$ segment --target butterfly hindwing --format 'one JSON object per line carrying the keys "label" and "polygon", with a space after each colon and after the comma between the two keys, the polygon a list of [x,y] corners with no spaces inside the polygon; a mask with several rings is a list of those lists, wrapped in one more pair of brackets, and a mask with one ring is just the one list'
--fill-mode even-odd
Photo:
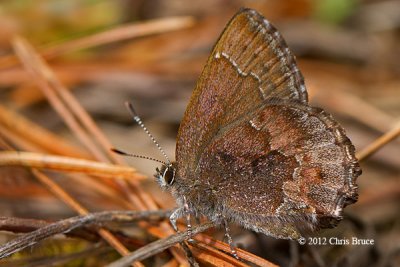
{"label": "butterfly hindwing", "polygon": [[[340,220],[344,206],[355,201],[357,197],[357,187],[354,181],[359,174],[359,167],[354,155],[354,148],[342,129],[328,113],[297,102],[283,101],[268,104],[260,110],[225,129],[222,134],[215,136],[199,161],[198,179],[212,188],[211,192],[215,195],[213,201],[216,208],[212,214],[205,214],[210,217],[217,213],[250,229],[278,237],[293,238],[299,237],[301,231],[330,227]],[[277,233],[276,229],[287,229]]]}

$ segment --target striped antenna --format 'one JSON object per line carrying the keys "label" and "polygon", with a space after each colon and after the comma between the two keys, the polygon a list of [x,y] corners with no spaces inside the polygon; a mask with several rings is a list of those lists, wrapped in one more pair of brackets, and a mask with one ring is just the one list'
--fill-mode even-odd
{"label": "striped antenna", "polygon": [[[125,104],[128,110],[131,114],[136,123],[143,129],[153,142],[161,153],[162,153],[165,158],[167,163],[166,165],[170,166],[172,165],[170,160],[163,149],[162,148],[145,126],[141,119],[136,112],[133,107],[132,103],[128,102],[125,103]],[[140,159],[141,157],[142,156],[138,156]],[[161,161],[156,160],[156,161],[161,162]],[[146,157],[142,157],[143,158],[148,158]]]}
{"label": "striped antenna", "polygon": [[127,156],[139,158],[146,159],[161,163],[165,165],[167,165],[166,163],[160,160],[155,159],[147,156],[138,155],[125,152],[121,150],[115,148],[111,148],[111,152],[112,151],[118,154],[125,156]]}

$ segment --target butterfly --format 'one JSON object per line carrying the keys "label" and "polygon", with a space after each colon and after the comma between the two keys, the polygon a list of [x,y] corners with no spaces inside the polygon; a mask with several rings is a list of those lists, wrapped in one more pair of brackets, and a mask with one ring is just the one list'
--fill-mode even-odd
{"label": "butterfly", "polygon": [[155,176],[163,188],[170,191],[176,199],[179,207],[171,218],[176,229],[176,219],[189,213],[197,217],[204,216],[216,224],[235,223],[254,231],[278,238],[298,239],[305,233],[319,229],[333,227],[342,219],[343,208],[357,200],[357,189],[356,178],[362,173],[355,155],[355,149],[342,127],[327,113],[321,109],[309,105],[305,83],[294,57],[280,33],[261,15],[253,9],[241,9],[230,21],[216,43],[197,83],[181,122],[177,138],[176,161],[164,163]]}

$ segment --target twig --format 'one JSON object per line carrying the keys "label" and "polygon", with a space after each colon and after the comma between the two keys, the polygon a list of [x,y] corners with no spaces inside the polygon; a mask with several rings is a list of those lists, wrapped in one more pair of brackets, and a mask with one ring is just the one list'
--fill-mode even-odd
{"label": "twig", "polygon": [[[17,234],[28,233],[36,230],[42,227],[49,226],[52,222],[36,219],[31,219],[12,217],[0,217],[0,231],[6,231],[11,232]],[[65,236],[78,238],[92,242],[97,242],[102,238],[97,234],[97,229],[85,228],[79,228],[63,234],[67,235]]]}
{"label": "twig", "polygon": [[[114,262],[108,265],[108,267],[120,267],[127,266],[133,262],[142,260],[152,256],[176,244],[184,241],[190,238],[189,234],[186,230],[185,232],[181,232],[163,239],[160,239],[140,248],[126,256],[125,256]],[[197,233],[203,232],[215,225],[211,222],[209,222],[198,226],[192,229],[192,235],[199,234]]]}
{"label": "twig", "polygon": [[159,210],[157,211],[146,211],[142,212],[136,211],[108,211],[95,213],[91,213],[86,215],[73,217],[50,224],[27,234],[20,236],[5,244],[0,247],[0,259],[11,255],[25,248],[33,245],[42,240],[57,234],[68,232],[76,228],[91,224],[103,224],[106,222],[131,222],[136,220],[149,219],[162,219],[167,217],[171,213],[168,211]]}
{"label": "twig", "polygon": [[400,122],[398,122],[393,129],[387,132],[365,148],[356,155],[356,156],[360,161],[364,160],[370,156],[386,144],[393,140],[398,136],[400,135]]}
{"label": "twig", "polygon": [[19,232],[17,233],[24,232],[30,232],[42,227],[47,226],[49,223],[43,220],[31,219],[22,218],[8,217],[0,217],[0,231],[6,231]]}

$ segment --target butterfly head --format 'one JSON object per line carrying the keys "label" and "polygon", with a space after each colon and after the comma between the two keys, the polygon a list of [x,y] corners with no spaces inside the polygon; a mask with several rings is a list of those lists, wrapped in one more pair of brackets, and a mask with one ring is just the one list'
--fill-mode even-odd
{"label": "butterfly head", "polygon": [[175,180],[176,170],[175,164],[173,163],[167,163],[162,165],[161,169],[157,168],[156,167],[156,172],[155,177],[161,186],[163,188],[167,188],[173,184]]}

